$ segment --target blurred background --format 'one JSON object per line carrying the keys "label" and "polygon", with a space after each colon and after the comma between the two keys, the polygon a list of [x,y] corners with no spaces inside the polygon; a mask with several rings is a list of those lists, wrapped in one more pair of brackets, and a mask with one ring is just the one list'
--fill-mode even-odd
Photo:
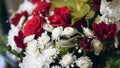
{"label": "blurred background", "polygon": [[[19,6],[24,0],[0,0],[0,37],[4,36],[2,35],[7,35],[10,28],[9,23],[9,18],[11,14],[17,10]],[[17,62],[18,62],[16,57],[10,53],[8,52],[4,52],[3,53],[2,48],[0,45],[0,68],[18,68],[17,65],[18,67]]]}

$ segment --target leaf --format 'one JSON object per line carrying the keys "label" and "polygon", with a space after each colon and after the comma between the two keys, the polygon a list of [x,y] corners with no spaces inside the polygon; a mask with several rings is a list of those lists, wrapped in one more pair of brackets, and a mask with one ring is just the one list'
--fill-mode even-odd
{"label": "leaf", "polygon": [[70,25],[74,25],[76,21],[80,20],[80,19],[86,15],[89,11],[90,10],[90,6],[88,4],[84,4],[86,5],[83,5],[80,11],[73,12],[72,15],[73,19],[72,17],[72,24]]}
{"label": "leaf", "polygon": [[90,10],[90,6],[88,4],[84,4],[86,5],[82,5],[85,7],[81,7],[83,8],[79,11],[73,12],[72,15],[73,19],[72,17],[72,24],[70,25],[74,25],[76,21],[80,20],[80,19],[86,15],[89,11]]}
{"label": "leaf", "polygon": [[60,55],[63,56],[61,55],[67,54],[68,48],[60,48],[60,46],[61,45],[57,44],[56,43],[55,48],[59,49],[60,53],[58,54]]}
{"label": "leaf", "polygon": [[71,25],[75,24],[77,20],[78,21],[79,20],[83,17],[89,12],[90,8],[91,7],[87,4],[91,2],[91,0],[51,0],[52,6],[53,9],[57,7],[67,6],[70,10],[71,11],[72,21]]}
{"label": "leaf", "polygon": [[70,9],[74,9],[75,5],[74,0],[68,0],[70,1],[66,0],[51,0],[52,5],[52,9],[53,8],[59,7],[66,6]]}

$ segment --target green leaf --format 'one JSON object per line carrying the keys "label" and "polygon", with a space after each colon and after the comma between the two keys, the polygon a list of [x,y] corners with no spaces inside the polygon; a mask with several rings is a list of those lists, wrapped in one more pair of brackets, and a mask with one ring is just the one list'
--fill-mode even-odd
{"label": "green leaf", "polygon": [[91,7],[87,4],[92,1],[90,0],[51,0],[52,6],[54,8],[59,7],[66,6],[70,9],[72,18],[72,22],[71,25],[75,24],[75,22],[79,20],[83,17],[89,12],[90,8]]}
{"label": "green leaf", "polygon": [[51,0],[52,5],[52,9],[53,8],[59,7],[66,6],[70,9],[74,9],[75,5],[74,0],[68,0],[70,1],[66,0]]}
{"label": "green leaf", "polygon": [[56,43],[55,48],[59,49],[60,52],[59,55],[62,56],[66,54],[67,54],[68,49],[66,48],[60,48],[61,45],[57,44]]}
{"label": "green leaf", "polygon": [[72,24],[70,25],[74,25],[76,21],[80,20],[80,19],[86,15],[89,11],[90,10],[90,6],[88,4],[84,4],[81,9],[80,11],[73,12],[72,15],[73,19],[72,17]]}

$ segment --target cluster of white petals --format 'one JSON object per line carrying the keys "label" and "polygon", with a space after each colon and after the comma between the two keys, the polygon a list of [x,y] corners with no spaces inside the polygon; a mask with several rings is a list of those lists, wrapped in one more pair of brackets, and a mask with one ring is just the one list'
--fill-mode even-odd
{"label": "cluster of white petals", "polygon": [[54,27],[50,24],[45,24],[43,27],[43,29],[49,32],[51,32],[53,28]]}
{"label": "cluster of white petals", "polygon": [[34,34],[29,36],[28,36],[24,38],[24,43],[30,42],[34,39],[35,35]]}
{"label": "cluster of white petals", "polygon": [[76,65],[81,68],[92,68],[92,64],[91,60],[87,57],[83,57],[85,56],[81,57],[76,61]]}
{"label": "cluster of white petals", "polygon": [[62,68],[62,67],[55,65],[57,66],[53,66],[50,68]]}
{"label": "cluster of white petals", "polygon": [[120,20],[120,0],[114,0],[110,2],[107,2],[107,0],[101,0],[101,6],[100,10],[101,14],[103,14],[106,18],[107,16],[110,20],[111,21],[116,21]]}
{"label": "cluster of white petals", "polygon": [[39,52],[33,53],[30,54],[26,52],[26,54],[24,55],[26,55],[23,59],[22,63],[21,63],[18,65],[22,68],[43,68],[39,66],[40,64],[39,65],[37,64],[41,62],[39,62],[41,54]]}
{"label": "cluster of white petals", "polygon": [[66,27],[63,32],[63,35],[68,36],[68,37],[73,35],[77,32],[74,28],[70,27]]}
{"label": "cluster of white petals", "polygon": [[71,54],[67,54],[63,56],[61,62],[60,60],[60,64],[64,67],[69,67],[70,64],[71,66],[72,62],[73,64],[74,58]]}
{"label": "cluster of white petals", "polygon": [[83,30],[86,36],[91,37],[95,36],[94,35],[93,31],[88,28],[83,27]]}
{"label": "cluster of white petals", "polygon": [[47,32],[43,32],[45,33],[42,33],[41,37],[38,38],[38,43],[40,46],[44,46],[45,45],[49,42],[50,38],[47,34]]}
{"label": "cluster of white petals", "polygon": [[27,0],[25,0],[20,6],[17,12],[20,13],[23,11],[27,11],[29,15],[30,14],[31,14],[36,6],[37,5],[34,5],[30,2]]}
{"label": "cluster of white petals", "polygon": [[29,44],[26,50],[25,55],[26,55],[23,59],[22,63],[21,63],[18,65],[22,68],[50,68],[50,63],[54,62],[53,61],[53,57],[51,56],[58,54],[58,50],[54,48],[50,47],[43,50],[41,50],[41,52],[38,50],[36,45],[37,45],[36,41],[34,39],[33,42],[30,43],[29,41]]}
{"label": "cluster of white petals", "polygon": [[23,50],[19,48],[16,46],[16,44],[14,40],[14,36],[18,36],[19,29],[13,25],[11,23],[11,29],[8,34],[8,45],[10,45],[12,50],[14,50],[18,52],[21,52]]}
{"label": "cluster of white petals", "polygon": [[61,27],[57,27],[53,29],[52,33],[52,37],[53,39],[57,39],[61,36],[63,29],[63,27],[59,26]]}

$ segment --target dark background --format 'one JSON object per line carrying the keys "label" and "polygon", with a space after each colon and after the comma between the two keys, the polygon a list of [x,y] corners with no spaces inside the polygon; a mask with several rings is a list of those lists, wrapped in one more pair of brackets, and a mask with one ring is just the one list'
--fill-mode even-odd
{"label": "dark background", "polygon": [[[9,22],[9,18],[13,12],[15,12],[19,7],[19,5],[24,1],[22,0],[0,0],[0,37],[2,37],[8,34],[8,32],[10,28]],[[0,46],[0,68],[18,68],[18,61],[16,59],[18,58],[14,57],[15,56],[7,52],[2,53],[4,52],[1,52],[3,48]],[[5,67],[2,67],[3,64]]]}

